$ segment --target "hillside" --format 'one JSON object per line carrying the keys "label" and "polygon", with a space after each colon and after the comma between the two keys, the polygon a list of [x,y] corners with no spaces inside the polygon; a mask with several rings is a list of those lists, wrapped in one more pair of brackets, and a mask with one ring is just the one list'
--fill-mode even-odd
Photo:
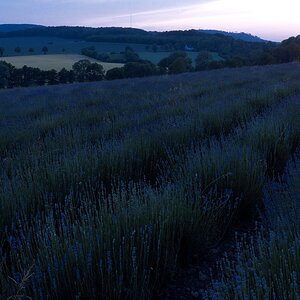
{"label": "hillside", "polygon": [[255,42],[266,43],[267,41],[260,38],[260,37],[252,35],[252,34],[241,32],[231,32],[216,30],[200,30],[198,31],[203,32],[211,34],[220,34],[232,37],[233,38],[238,40],[242,40],[248,42]]}
{"label": "hillside", "polygon": [[238,55],[248,57],[268,49],[276,46],[276,43],[264,43],[252,41],[245,41],[221,34],[211,34],[195,30],[155,32],[132,28],[119,28],[115,27],[108,28],[75,27],[61,26],[59,27],[47,27],[35,28],[14,32],[0,33],[0,43],[2,38],[15,37],[52,37],[70,39],[79,39],[88,42],[122,43],[126,45],[131,44],[140,44],[154,46],[162,51],[171,51],[184,50],[187,46],[197,52],[205,50],[218,53],[222,57],[226,58]]}
{"label": "hillside", "polygon": [[[249,220],[260,220],[256,213],[269,198],[264,196],[268,180],[281,178],[288,163],[300,147],[300,80],[299,63],[232,69],[135,79],[5,90],[0,91],[0,276],[0,299],[17,296],[35,299],[112,299],[149,300],[161,295],[173,276],[183,269],[205,261],[208,253],[216,248],[238,226],[247,227]],[[299,197],[299,190],[293,190],[293,184],[282,189],[292,192],[276,194],[273,183],[272,188],[281,206],[285,203],[291,214],[289,222],[278,224],[277,210],[266,210],[273,221],[268,239],[267,234],[268,227],[254,229],[259,238],[245,239],[238,249],[247,251],[237,257],[239,264],[235,272],[233,261],[228,269],[219,264],[218,274],[221,282],[209,284],[196,291],[184,289],[189,293],[185,299],[190,299],[201,294],[208,299],[268,299],[269,295],[274,295],[274,299],[296,299],[300,268],[295,253],[299,253],[299,215],[294,201],[286,201],[291,197]],[[199,271],[194,279],[197,283],[201,278]],[[174,300],[182,294],[175,293]],[[208,267],[206,277],[211,273]]]}
{"label": "hillside", "polygon": [[5,32],[5,33],[17,31],[21,31],[34,28],[39,28],[44,27],[40,25],[28,24],[0,24],[0,32]]}

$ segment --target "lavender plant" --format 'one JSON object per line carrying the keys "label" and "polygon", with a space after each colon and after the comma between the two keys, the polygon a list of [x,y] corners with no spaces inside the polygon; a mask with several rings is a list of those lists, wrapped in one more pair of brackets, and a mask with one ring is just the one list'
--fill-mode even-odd
{"label": "lavender plant", "polygon": [[273,182],[269,182],[265,189],[264,202],[265,206],[263,226],[255,235],[238,241],[237,248],[237,252],[234,260],[226,258],[220,262],[219,267],[221,277],[217,280],[213,280],[211,288],[203,292],[204,299],[299,299],[300,291],[300,281],[299,277],[300,269],[300,248],[299,235],[300,221],[299,217],[300,213],[299,196],[299,169],[300,165],[298,157],[297,162],[291,160],[280,183]]}
{"label": "lavender plant", "polygon": [[207,248],[222,237],[234,218],[240,218],[242,210],[254,209],[262,200],[263,188],[268,176],[279,173],[299,146],[299,71],[297,65],[283,65],[207,72],[174,76],[64,86],[0,91],[0,227],[0,298],[7,298],[18,293],[18,286],[12,283],[22,283],[22,275],[33,265],[32,274],[22,286],[22,295],[36,299],[98,299],[150,299],[161,289],[171,276],[179,262],[188,260],[193,252],[204,254]]}

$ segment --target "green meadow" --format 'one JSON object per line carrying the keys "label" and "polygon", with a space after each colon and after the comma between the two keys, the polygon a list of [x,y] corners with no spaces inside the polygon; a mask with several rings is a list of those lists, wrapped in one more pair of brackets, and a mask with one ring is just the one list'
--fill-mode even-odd
{"label": "green meadow", "polygon": [[[128,299],[139,300],[154,299],[163,291],[179,267],[188,266],[195,253],[201,258],[226,235],[233,225],[265,213],[264,227],[252,239],[241,241],[240,253],[233,262],[226,260],[219,264],[218,276],[202,294],[204,299],[299,299],[299,216],[298,212],[299,192],[294,190],[296,177],[284,182],[293,160],[297,160],[300,141],[300,64],[288,64],[230,69],[156,77],[6,90],[0,92],[0,299],[23,299]],[[273,183],[283,182],[278,188],[284,192],[277,194]],[[283,218],[286,212],[290,213],[291,218]],[[270,272],[270,256],[274,263]]]}
{"label": "green meadow", "polygon": [[8,57],[4,57],[3,60],[11,64],[17,68],[22,68],[25,64],[29,67],[33,67],[38,68],[45,71],[53,69],[59,71],[63,68],[68,69],[66,70],[71,70],[73,65],[77,62],[81,60],[85,60],[86,59],[93,63],[101,63],[105,71],[109,70],[113,68],[119,68],[123,66],[123,64],[114,63],[110,63],[100,62],[97,60],[77,54],[53,54],[45,55],[40,55],[16,56]]}

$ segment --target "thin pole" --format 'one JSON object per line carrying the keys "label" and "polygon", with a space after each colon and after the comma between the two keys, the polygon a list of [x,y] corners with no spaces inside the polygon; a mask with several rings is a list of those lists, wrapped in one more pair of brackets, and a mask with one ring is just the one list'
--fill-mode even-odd
{"label": "thin pole", "polygon": [[130,28],[132,28],[133,22],[133,13],[132,8],[133,10],[132,1],[133,0],[130,0]]}

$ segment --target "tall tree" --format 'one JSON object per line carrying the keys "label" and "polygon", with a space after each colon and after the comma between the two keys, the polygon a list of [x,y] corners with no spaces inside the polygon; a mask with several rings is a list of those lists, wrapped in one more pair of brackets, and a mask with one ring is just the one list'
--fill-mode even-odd
{"label": "tall tree", "polygon": [[19,47],[17,47],[13,50],[18,54],[21,52],[21,48]]}
{"label": "tall tree", "polygon": [[201,51],[196,58],[195,63],[196,61],[196,70],[203,70],[207,69],[210,63],[211,62],[213,61],[213,57],[211,53],[208,51]]}
{"label": "tall tree", "polygon": [[9,65],[5,62],[1,62],[0,60],[0,88],[6,88],[8,85],[9,84],[10,70]]}
{"label": "tall tree", "polygon": [[45,54],[49,53],[47,52],[49,51],[47,46],[45,46],[42,48],[42,52]]}
{"label": "tall tree", "polygon": [[192,62],[190,58],[186,57],[179,57],[176,59],[170,64],[169,69],[170,74],[176,74],[186,72],[190,72],[192,69]]}
{"label": "tall tree", "polygon": [[88,67],[92,64],[91,63],[89,60],[81,60],[77,62],[72,66],[72,68],[75,74],[76,78],[79,82],[83,82],[87,80]]}
{"label": "tall tree", "polygon": [[104,79],[104,69],[102,65],[97,63],[92,63],[88,66],[87,71],[87,80],[90,81],[100,81]]}
{"label": "tall tree", "polygon": [[0,56],[1,58],[4,54],[5,50],[3,47],[0,47]]}
{"label": "tall tree", "polygon": [[81,54],[92,58],[97,59],[98,55],[96,48],[93,46],[89,47],[88,47],[81,49]]}
{"label": "tall tree", "polygon": [[113,68],[107,71],[106,74],[106,79],[108,80],[123,79],[125,75],[124,72],[124,67],[120,67],[122,68]]}
{"label": "tall tree", "polygon": [[126,62],[136,62],[140,60],[140,59],[139,55],[135,52],[134,51],[131,47],[127,46],[124,53]]}
{"label": "tall tree", "polygon": [[53,70],[46,71],[47,73],[48,84],[50,85],[54,85],[59,83],[59,81],[58,74],[56,70],[52,69]]}
{"label": "tall tree", "polygon": [[146,61],[144,62],[131,62],[124,65],[124,74],[125,78],[144,77],[154,75],[157,73],[156,70],[156,66],[150,62]]}
{"label": "tall tree", "polygon": [[64,84],[68,82],[69,80],[69,71],[67,69],[63,68],[64,69],[60,69],[62,70],[58,72],[58,75],[59,83],[63,83]]}
{"label": "tall tree", "polygon": [[161,60],[158,64],[159,68],[160,66],[161,73],[168,73],[173,74],[185,72],[188,72],[192,70],[192,63],[191,59],[187,56],[186,52],[180,51],[179,52],[175,52],[173,53],[169,56]]}

